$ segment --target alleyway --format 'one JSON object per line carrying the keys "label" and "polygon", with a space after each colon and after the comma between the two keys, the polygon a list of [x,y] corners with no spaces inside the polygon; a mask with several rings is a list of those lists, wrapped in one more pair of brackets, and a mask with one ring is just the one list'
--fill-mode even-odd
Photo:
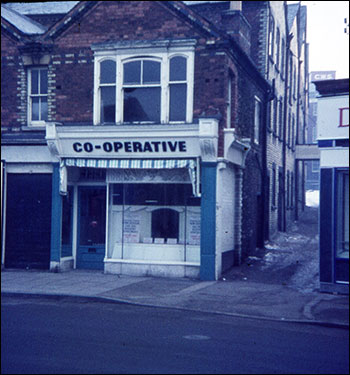
{"label": "alleyway", "polygon": [[280,284],[306,292],[316,291],[319,287],[319,264],[318,241],[318,208],[312,207],[305,207],[305,211],[300,217],[298,222],[292,223],[286,232],[279,232],[269,241],[265,245],[265,249],[256,249],[256,252],[247,258],[241,266],[235,267],[229,270],[223,275],[222,280],[230,281],[235,280],[244,280],[272,284]]}

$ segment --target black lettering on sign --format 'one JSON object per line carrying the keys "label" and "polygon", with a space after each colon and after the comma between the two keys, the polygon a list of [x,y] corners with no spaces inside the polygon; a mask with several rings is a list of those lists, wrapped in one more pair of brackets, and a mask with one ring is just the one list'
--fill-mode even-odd
{"label": "black lettering on sign", "polygon": [[175,152],[177,147],[177,142],[173,142],[169,141],[167,142],[169,147],[170,151]]}
{"label": "black lettering on sign", "polygon": [[131,142],[124,142],[124,146],[125,152],[132,152],[132,149]]}
{"label": "black lettering on sign", "polygon": [[149,142],[145,142],[143,151],[146,152],[146,151],[151,152],[153,152],[151,145]]}
{"label": "black lettering on sign", "polygon": [[113,149],[113,145],[109,142],[105,142],[103,145],[103,150],[106,152],[111,152]]}
{"label": "black lettering on sign", "polygon": [[151,142],[154,147],[154,151],[157,152],[159,152],[159,144],[160,146],[161,142]]}
{"label": "black lettering on sign", "polygon": [[186,142],[184,141],[180,141],[179,144],[179,151],[182,152],[186,152]]}
{"label": "black lettering on sign", "polygon": [[73,145],[73,150],[76,152],[82,152],[82,144],[79,142],[75,142]]}
{"label": "black lettering on sign", "polygon": [[142,143],[138,142],[133,142],[133,152],[141,152],[143,151],[142,147]]}
{"label": "black lettering on sign", "polygon": [[115,142],[113,143],[114,147],[114,152],[118,153],[117,152],[123,147],[123,144],[120,142]]}
{"label": "black lettering on sign", "polygon": [[84,146],[84,151],[89,153],[93,151],[93,145],[91,143],[87,142],[85,142],[83,148]]}

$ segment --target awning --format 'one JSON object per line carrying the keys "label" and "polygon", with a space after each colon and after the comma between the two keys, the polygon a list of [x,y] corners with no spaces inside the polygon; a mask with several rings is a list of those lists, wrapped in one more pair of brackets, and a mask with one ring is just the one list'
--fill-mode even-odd
{"label": "awning", "polygon": [[62,158],[60,164],[60,192],[63,196],[67,194],[67,171],[66,167],[104,168],[131,169],[169,169],[186,168],[189,172],[194,196],[198,197],[200,196],[199,187],[199,159],[98,159],[76,158]]}

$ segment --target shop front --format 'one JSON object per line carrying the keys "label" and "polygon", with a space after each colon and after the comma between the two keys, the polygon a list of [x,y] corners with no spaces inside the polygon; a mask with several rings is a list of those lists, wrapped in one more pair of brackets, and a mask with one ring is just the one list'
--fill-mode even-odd
{"label": "shop front", "polygon": [[[197,124],[162,127],[156,126],[148,127],[136,126],[70,127],[48,124],[46,138],[50,151],[58,159],[54,166],[53,178],[56,182],[53,197],[51,268],[67,268],[98,269],[117,274],[189,277],[215,280],[222,271],[222,258],[228,259],[226,251],[231,253],[235,250],[234,223],[235,189],[235,165],[217,157],[218,123],[216,119],[203,119]],[[221,178],[227,185],[222,194],[218,184]],[[244,155],[244,148],[240,145],[237,151]],[[217,225],[223,222],[222,229]]]}
{"label": "shop front", "polygon": [[349,294],[349,93],[349,79],[340,79],[340,80],[315,81],[319,93],[318,102],[318,135],[317,139],[320,152],[320,206],[319,215],[320,287],[321,292],[333,292]]}

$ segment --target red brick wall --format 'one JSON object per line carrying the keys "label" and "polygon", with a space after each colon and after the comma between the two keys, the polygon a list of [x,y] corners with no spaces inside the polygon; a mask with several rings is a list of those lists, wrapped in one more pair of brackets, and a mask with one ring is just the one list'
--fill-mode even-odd
{"label": "red brick wall", "polygon": [[16,127],[18,124],[17,120],[19,119],[17,107],[21,104],[18,98],[17,81],[21,79],[18,74],[18,69],[19,59],[17,47],[17,43],[11,38],[4,33],[2,33],[1,38],[1,126],[2,130],[6,130],[12,127]]}

